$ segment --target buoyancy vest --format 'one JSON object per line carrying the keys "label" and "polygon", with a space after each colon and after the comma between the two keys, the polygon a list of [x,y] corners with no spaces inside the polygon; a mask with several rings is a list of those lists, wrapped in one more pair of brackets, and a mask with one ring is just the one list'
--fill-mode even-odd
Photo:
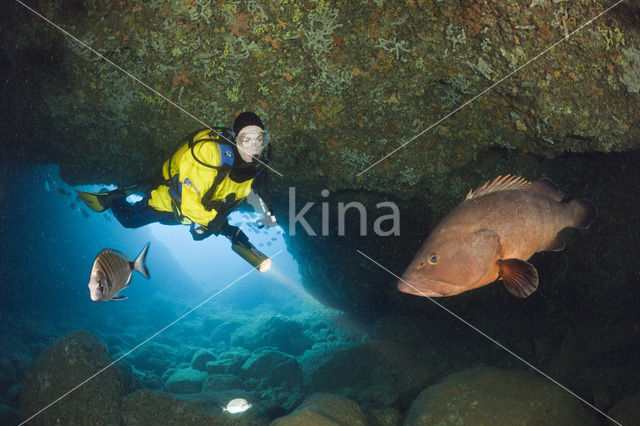
{"label": "buoyancy vest", "polygon": [[207,128],[196,133],[193,139],[184,144],[163,166],[164,183],[151,192],[149,206],[160,211],[173,212],[179,222],[185,224],[196,223],[206,226],[217,217],[226,217],[250,192],[253,178],[239,183],[229,178],[229,173],[234,164],[235,156],[233,148],[220,137],[219,133],[229,132],[229,129],[220,128],[218,134]]}

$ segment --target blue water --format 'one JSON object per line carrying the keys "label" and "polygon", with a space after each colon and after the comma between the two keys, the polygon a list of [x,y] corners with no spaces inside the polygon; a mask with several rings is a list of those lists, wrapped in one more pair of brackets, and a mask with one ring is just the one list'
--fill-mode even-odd
{"label": "blue water", "polygon": [[[105,185],[68,186],[58,177],[56,166],[22,166],[5,171],[2,182],[3,197],[2,210],[2,236],[14,255],[6,259],[10,279],[30,281],[34,291],[18,287],[12,301],[42,309],[45,301],[67,301],[66,306],[81,309],[106,309],[115,303],[95,303],[88,300],[88,275],[95,255],[105,247],[116,248],[134,259],[147,242],[151,242],[147,263],[152,278],[147,282],[141,275],[135,274],[130,287],[123,292],[137,303],[161,295],[177,301],[193,302],[239,277],[251,269],[246,262],[230,250],[230,243],[226,238],[214,236],[200,242],[193,241],[186,226],[168,226],[153,224],[137,229],[124,229],[108,211],[101,213],[93,212],[76,199],[75,189],[97,191]],[[230,217],[230,223],[240,225],[255,246],[268,255],[274,256],[274,274],[262,276],[256,271],[225,293],[225,303],[244,304],[248,284],[255,298],[265,298],[264,303],[274,302],[270,299],[291,286],[301,290],[297,266],[292,256],[287,252],[280,227],[258,229],[255,225],[258,216],[253,213],[234,212]],[[276,278],[282,275],[287,279]]]}
{"label": "blue water", "polygon": [[[33,166],[3,164],[0,182],[0,240],[6,248],[2,261],[0,311],[2,352],[7,364],[13,362],[15,371],[1,370],[0,389],[4,402],[17,407],[20,381],[35,358],[56,340],[75,330],[87,330],[104,343],[113,359],[126,355],[118,364],[133,366],[130,362],[137,354],[129,351],[138,345],[167,345],[177,349],[177,353],[166,354],[165,371],[188,362],[199,348],[224,352],[232,343],[228,340],[215,341],[210,338],[211,331],[222,322],[234,320],[238,327],[256,324],[273,317],[281,317],[301,322],[328,319],[322,327],[331,327],[330,317],[333,313],[311,298],[301,286],[296,262],[286,249],[281,227],[256,229],[256,214],[233,212],[229,222],[241,226],[254,245],[274,260],[271,270],[261,274],[233,252],[227,239],[213,236],[203,241],[193,242],[187,226],[166,226],[155,224],[136,229],[124,229],[109,212],[95,213],[77,199],[74,189],[63,182],[58,175],[56,166]],[[151,278],[147,280],[139,273],[134,273],[130,286],[120,292],[128,298],[122,301],[94,302],[90,300],[87,284],[91,267],[96,255],[104,248],[115,248],[134,259],[148,241],[150,245],[146,263]],[[162,385],[155,376],[151,380],[140,367],[132,369],[140,383],[156,388]],[[103,185],[77,186],[81,190],[99,190]]]}

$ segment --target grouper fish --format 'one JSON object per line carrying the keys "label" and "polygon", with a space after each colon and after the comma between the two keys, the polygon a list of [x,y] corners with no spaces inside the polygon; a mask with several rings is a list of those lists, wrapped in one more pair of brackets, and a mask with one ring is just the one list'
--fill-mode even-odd
{"label": "grouper fish", "polygon": [[512,294],[521,298],[529,296],[537,289],[539,280],[536,268],[527,261],[534,253],[542,251],[559,251],[564,249],[564,242],[559,232],[566,228],[587,229],[597,216],[597,208],[591,200],[582,199],[563,202],[565,195],[549,178],[543,178],[532,183],[520,177],[508,176],[498,177],[473,191],[432,230],[396,286],[401,292],[427,297],[451,296],[489,284],[500,279]]}

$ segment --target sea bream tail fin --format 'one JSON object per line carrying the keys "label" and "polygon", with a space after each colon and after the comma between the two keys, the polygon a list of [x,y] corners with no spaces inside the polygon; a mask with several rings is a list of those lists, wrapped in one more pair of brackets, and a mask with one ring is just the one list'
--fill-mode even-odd
{"label": "sea bream tail fin", "polygon": [[517,297],[523,298],[527,297],[536,291],[539,282],[538,273],[535,267],[528,262],[518,259],[513,258],[509,259],[498,260],[498,264],[500,268],[499,273],[500,278],[503,280],[506,287],[510,293]]}
{"label": "sea bream tail fin", "polygon": [[149,279],[150,277],[147,269],[145,263],[147,253],[149,245],[149,242],[148,242],[132,264],[132,269],[133,269],[141,273],[145,278]]}
{"label": "sea bream tail fin", "polygon": [[587,199],[581,199],[579,200],[572,200],[570,203],[572,206],[574,213],[575,222],[572,226],[573,228],[582,229],[588,229],[591,224],[596,218],[598,214],[598,210],[595,204],[591,201]]}

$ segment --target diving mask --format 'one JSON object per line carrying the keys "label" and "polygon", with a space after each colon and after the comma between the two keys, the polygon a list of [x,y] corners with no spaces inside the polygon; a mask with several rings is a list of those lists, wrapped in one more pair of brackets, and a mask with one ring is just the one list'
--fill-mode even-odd
{"label": "diving mask", "polygon": [[257,130],[243,130],[237,135],[236,142],[240,148],[252,153],[260,153],[268,144],[270,140],[270,134],[264,130],[261,129]]}

